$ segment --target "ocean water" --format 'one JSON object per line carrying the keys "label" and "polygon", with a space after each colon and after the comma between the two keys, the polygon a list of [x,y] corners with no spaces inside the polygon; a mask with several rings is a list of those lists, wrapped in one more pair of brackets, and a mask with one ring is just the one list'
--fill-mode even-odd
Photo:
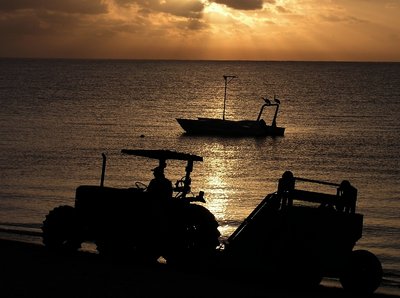
{"label": "ocean water", "polygon": [[[195,163],[192,175],[192,192],[204,191],[208,207],[219,221],[222,238],[227,238],[267,194],[276,191],[278,180],[285,170],[291,170],[295,176],[338,183],[347,178],[358,190],[358,212],[364,214],[363,236],[356,245],[356,249],[367,249],[378,256],[384,267],[384,287],[400,289],[400,63],[280,62],[79,60],[53,60],[1,59],[0,64],[0,184],[0,224],[4,227],[13,227],[38,230],[47,213],[54,207],[65,204],[73,205],[76,186],[83,184],[100,184],[102,153],[106,153],[108,158],[105,185],[119,187],[132,187],[136,181],[148,183],[152,177],[151,170],[158,162],[140,157],[127,157],[120,154],[120,149],[169,149],[203,156],[204,161]],[[256,119],[264,97],[272,98],[276,96],[281,102],[277,123],[286,128],[285,137],[245,138],[191,137],[185,135],[174,118],[222,117],[224,92],[223,74],[238,76],[227,86],[226,119]],[[175,181],[184,175],[184,163],[172,160],[165,171],[169,179]],[[267,109],[263,115],[266,122],[272,121],[273,111]],[[334,193],[333,189],[323,189],[319,186],[314,190]]]}

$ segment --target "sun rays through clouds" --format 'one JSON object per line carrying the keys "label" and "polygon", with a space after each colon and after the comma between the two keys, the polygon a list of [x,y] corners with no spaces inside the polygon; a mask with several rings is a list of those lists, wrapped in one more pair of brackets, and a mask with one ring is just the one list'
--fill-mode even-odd
{"label": "sun rays through clouds", "polygon": [[0,2],[0,35],[2,46],[0,50],[0,56],[33,57],[100,58],[159,59],[234,59],[257,60],[384,60],[398,61],[400,56],[400,22],[397,17],[400,13],[400,3],[396,0],[345,1],[313,0],[115,0],[17,0]]}

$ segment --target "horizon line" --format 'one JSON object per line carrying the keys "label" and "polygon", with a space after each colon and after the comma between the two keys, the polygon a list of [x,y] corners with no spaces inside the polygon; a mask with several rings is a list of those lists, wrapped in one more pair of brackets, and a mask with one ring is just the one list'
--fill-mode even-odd
{"label": "horizon line", "polygon": [[103,60],[126,61],[155,61],[188,62],[289,62],[287,63],[296,62],[302,62],[329,63],[400,63],[400,61],[384,60],[299,60],[290,59],[286,60],[276,60],[272,59],[270,60],[248,59],[190,59],[168,58],[117,58],[95,57],[86,58],[84,57],[0,57],[1,60],[13,59],[16,60],[95,60],[99,61]]}

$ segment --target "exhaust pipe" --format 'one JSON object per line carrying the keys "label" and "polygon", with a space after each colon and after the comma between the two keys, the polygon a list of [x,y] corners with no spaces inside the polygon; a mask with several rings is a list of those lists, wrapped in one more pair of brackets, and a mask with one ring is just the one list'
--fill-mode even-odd
{"label": "exhaust pipe", "polygon": [[101,178],[100,187],[103,187],[104,185],[105,172],[106,166],[106,156],[103,152],[102,154],[103,161],[102,164],[102,169]]}

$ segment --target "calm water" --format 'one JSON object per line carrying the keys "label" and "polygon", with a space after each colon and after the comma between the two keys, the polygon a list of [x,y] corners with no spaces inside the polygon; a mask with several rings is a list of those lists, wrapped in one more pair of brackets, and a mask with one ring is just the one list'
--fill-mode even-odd
{"label": "calm water", "polygon": [[[0,60],[0,178],[0,224],[38,228],[49,210],[62,204],[73,205],[75,188],[81,184],[99,184],[102,152],[109,156],[105,185],[126,187],[133,186],[135,181],[148,182],[152,177],[151,170],[158,162],[138,157],[120,156],[120,149],[171,149],[204,156],[204,162],[195,164],[192,176],[193,192],[204,190],[208,207],[217,217],[223,237],[228,237],[267,194],[276,190],[277,181],[285,170],[291,170],[296,176],[339,183],[346,178],[359,189],[358,211],[365,216],[363,237],[355,247],[370,250],[381,259],[385,272],[384,285],[400,290],[400,133],[400,63],[384,63],[231,62],[215,62],[48,60]],[[255,119],[263,102],[260,97],[276,95],[282,102],[277,125],[287,127],[283,138],[244,138],[186,137],[174,118],[183,117],[222,117],[224,87],[223,74],[233,74],[239,77],[229,84],[226,115],[227,119]],[[173,181],[184,176],[184,163],[170,162],[166,174]],[[267,122],[272,120],[272,109],[263,115]]]}

